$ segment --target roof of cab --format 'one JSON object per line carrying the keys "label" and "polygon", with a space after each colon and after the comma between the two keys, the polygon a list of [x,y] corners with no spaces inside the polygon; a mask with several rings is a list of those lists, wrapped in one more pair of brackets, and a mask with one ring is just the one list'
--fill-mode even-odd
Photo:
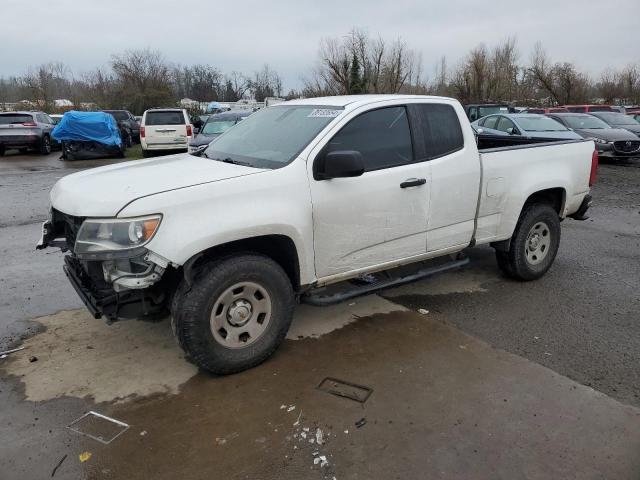
{"label": "roof of cab", "polygon": [[323,106],[348,107],[353,108],[368,104],[389,100],[408,99],[418,99],[441,100],[450,102],[455,100],[445,97],[421,95],[387,94],[367,94],[365,95],[349,95],[333,96],[298,99],[285,102],[273,106],[284,105],[304,105]]}

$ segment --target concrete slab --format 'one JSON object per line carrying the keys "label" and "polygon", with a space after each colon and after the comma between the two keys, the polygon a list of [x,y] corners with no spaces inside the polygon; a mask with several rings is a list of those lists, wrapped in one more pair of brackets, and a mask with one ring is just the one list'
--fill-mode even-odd
{"label": "concrete slab", "polygon": [[[286,342],[273,358],[258,368],[233,376],[185,375],[178,394],[144,391],[128,396],[125,402],[105,401],[96,405],[85,397],[88,407],[131,424],[131,429],[108,446],[64,432],[53,445],[46,436],[24,435],[8,426],[0,452],[0,469],[6,478],[45,478],[64,453],[70,455],[55,478],[114,478],[194,479],[227,478],[320,478],[325,479],[414,478],[637,479],[640,474],[640,411],[515,355],[498,350],[447,325],[439,314],[422,315],[401,309],[370,296],[359,300],[364,310],[387,309],[388,313],[373,313],[354,319],[351,311],[336,312],[337,322],[347,324],[325,335]],[[28,405],[49,426],[53,416],[64,431],[60,412],[91,372],[104,371],[120,395],[141,362],[144,367],[134,377],[144,385],[166,385],[186,368],[175,345],[159,332],[168,325],[128,322],[96,336],[94,319],[84,323],[83,313],[72,312],[41,320],[49,330],[34,337],[28,352],[0,364],[2,375],[13,382],[13,402],[19,394],[32,395],[35,381],[63,384],[52,400],[6,405],[0,413],[0,425],[8,425],[14,410]],[[365,405],[331,395],[315,388],[327,376],[362,384],[375,390]],[[105,346],[93,356],[80,355],[78,347],[89,341]],[[59,362],[64,348],[70,348],[68,358],[54,369],[46,361]],[[77,456],[86,450],[93,453],[89,461],[81,464]],[[25,357],[40,354],[38,361],[26,368]],[[37,337],[56,334],[58,342],[44,342]],[[363,417],[367,422],[360,429],[354,425]],[[321,430],[322,445],[317,444],[317,428]],[[39,461],[27,461],[25,451]],[[49,345],[52,351],[36,351]],[[172,361],[158,360],[164,355]]]}

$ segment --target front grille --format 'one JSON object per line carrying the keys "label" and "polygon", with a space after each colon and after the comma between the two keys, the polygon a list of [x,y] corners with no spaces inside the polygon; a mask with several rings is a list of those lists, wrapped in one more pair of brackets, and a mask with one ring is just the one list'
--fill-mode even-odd
{"label": "front grille", "polygon": [[621,153],[634,153],[640,151],[640,141],[634,141],[628,140],[630,141],[614,141],[614,147],[615,151]]}
{"label": "front grille", "polygon": [[54,209],[53,210],[52,221],[54,225],[56,236],[59,237],[64,236],[68,249],[73,251],[77,234],[85,218],[86,217],[78,217],[69,215]]}

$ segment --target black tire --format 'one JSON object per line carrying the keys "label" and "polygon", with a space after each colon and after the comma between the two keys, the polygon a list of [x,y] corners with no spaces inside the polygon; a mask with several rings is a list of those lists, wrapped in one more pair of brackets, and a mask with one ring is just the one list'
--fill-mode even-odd
{"label": "black tire", "polygon": [[4,146],[0,146],[0,157],[5,155],[5,148]]}
{"label": "black tire", "polygon": [[149,158],[153,156],[153,152],[152,152],[148,150],[142,149],[142,154],[143,158]]}
{"label": "black tire", "polygon": [[122,138],[124,148],[131,148],[133,144],[132,138],[130,133],[128,132],[126,132],[123,139]]}
{"label": "black tire", "polygon": [[540,278],[549,270],[556,256],[560,242],[561,230],[558,214],[551,206],[544,204],[530,204],[523,209],[510,242],[508,251],[496,251],[496,255],[498,266],[508,277],[522,281],[528,281]]}
{"label": "black tire", "polygon": [[[226,257],[206,263],[198,269],[190,290],[183,282],[174,296],[172,304],[172,324],[175,336],[191,362],[212,373],[222,375],[236,373],[253,367],[261,363],[273,354],[285,337],[291,322],[295,303],[292,285],[285,271],[273,259],[257,254],[245,253]],[[239,302],[241,309],[246,307],[240,302],[248,302],[253,306],[240,313],[242,320],[248,318],[245,325],[233,325]],[[260,331],[253,339],[244,330],[256,327]],[[258,313],[262,307],[257,305],[267,304],[269,308],[269,314]],[[214,307],[218,313],[217,317],[222,324],[215,325]],[[246,287],[235,288],[239,285],[250,285]],[[255,285],[263,290],[257,291]]]}
{"label": "black tire", "polygon": [[44,135],[40,144],[39,151],[39,153],[43,155],[47,155],[51,153],[52,150],[50,137],[48,135]]}

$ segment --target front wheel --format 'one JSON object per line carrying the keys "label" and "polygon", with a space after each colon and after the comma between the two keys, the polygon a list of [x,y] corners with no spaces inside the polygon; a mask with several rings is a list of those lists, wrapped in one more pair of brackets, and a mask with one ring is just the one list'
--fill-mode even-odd
{"label": "front wheel", "polygon": [[509,245],[508,251],[496,251],[496,255],[499,266],[506,275],[512,278],[523,281],[535,280],[543,276],[552,265],[558,251],[561,233],[560,221],[557,213],[551,206],[543,204],[534,204],[525,207],[519,219]]}
{"label": "front wheel", "polygon": [[292,319],[294,306],[294,294],[290,280],[282,268],[270,258],[255,254],[243,254],[208,262],[199,268],[191,287],[181,286],[174,297],[172,308],[172,323],[174,331],[180,345],[193,363],[210,372],[221,375],[239,372],[255,366],[267,359],[277,348],[284,339]]}

